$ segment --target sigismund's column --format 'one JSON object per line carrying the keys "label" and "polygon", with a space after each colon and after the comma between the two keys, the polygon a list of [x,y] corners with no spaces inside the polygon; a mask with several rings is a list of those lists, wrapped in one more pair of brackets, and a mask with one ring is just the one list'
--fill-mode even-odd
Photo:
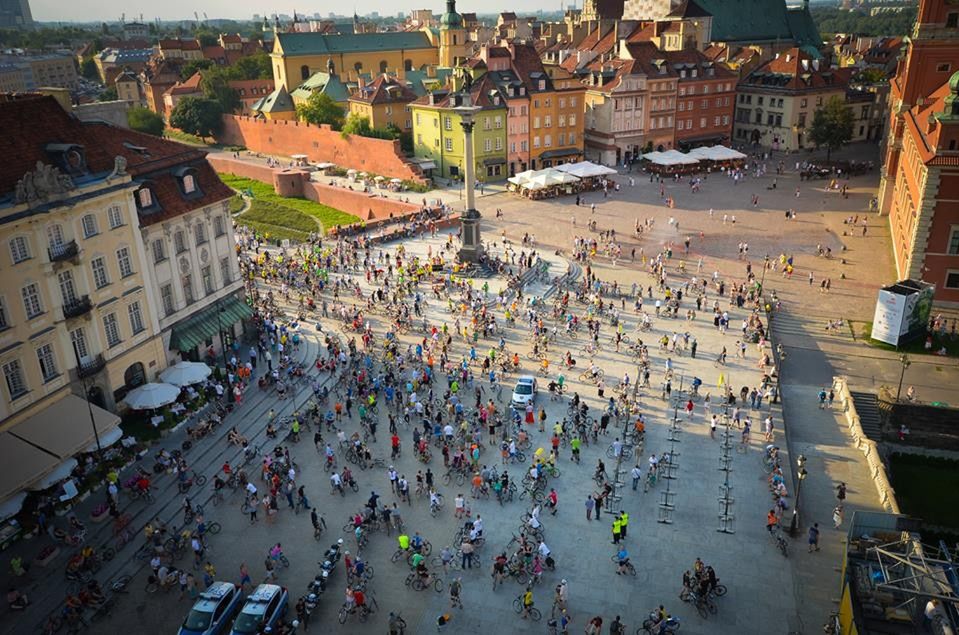
{"label": "sigismund's column", "polygon": [[482,108],[474,106],[465,106],[454,109],[460,115],[464,136],[464,162],[465,210],[461,217],[462,246],[458,254],[461,262],[477,262],[482,258],[483,248],[480,237],[480,223],[481,215],[475,208],[474,186],[475,182],[475,169],[472,137],[472,133],[475,122],[472,116]]}

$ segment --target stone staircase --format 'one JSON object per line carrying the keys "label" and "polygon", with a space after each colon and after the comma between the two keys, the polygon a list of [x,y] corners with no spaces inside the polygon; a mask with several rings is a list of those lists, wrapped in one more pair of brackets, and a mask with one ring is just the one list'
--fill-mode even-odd
{"label": "stone staircase", "polygon": [[857,412],[859,416],[862,428],[867,437],[873,441],[878,442],[882,441],[882,417],[879,408],[878,399],[876,395],[872,393],[850,391]]}

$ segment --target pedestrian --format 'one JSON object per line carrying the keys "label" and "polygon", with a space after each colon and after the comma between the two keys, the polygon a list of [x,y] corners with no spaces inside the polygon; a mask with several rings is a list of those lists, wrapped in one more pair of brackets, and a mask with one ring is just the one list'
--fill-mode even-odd
{"label": "pedestrian", "polygon": [[462,554],[461,568],[464,569],[472,568],[472,564],[475,547],[469,539],[469,536],[465,536],[460,546]]}
{"label": "pedestrian", "polygon": [[247,504],[248,506],[250,518],[250,525],[258,522],[257,514],[259,502],[255,494],[251,494]]}
{"label": "pedestrian", "polygon": [[458,608],[462,609],[463,605],[461,599],[461,577],[456,577],[450,584],[450,604],[451,608]]}
{"label": "pedestrian", "polygon": [[216,570],[214,566],[210,561],[207,561],[204,566],[204,570],[203,579],[204,588],[207,588],[211,586],[215,580],[216,576]]}
{"label": "pedestrian", "polygon": [[836,506],[833,513],[833,520],[835,529],[839,529],[843,521],[843,514],[844,512],[842,504]]}
{"label": "pedestrian", "polygon": [[808,550],[811,554],[811,552],[820,550],[819,544],[819,535],[820,531],[818,527],[818,523],[814,523],[809,529],[808,534],[808,540],[809,546]]}
{"label": "pedestrian", "polygon": [[244,561],[240,566],[240,580],[239,585],[244,593],[249,593],[253,586],[251,577],[247,566]]}
{"label": "pedestrian", "polygon": [[618,545],[620,541],[621,537],[621,529],[622,527],[620,519],[615,516],[612,525],[612,544]]}
{"label": "pedestrian", "polygon": [[840,505],[844,504],[844,499],[845,501],[847,491],[847,487],[845,483],[841,482],[837,488],[837,499]]}
{"label": "pedestrian", "polygon": [[621,511],[619,518],[621,525],[621,536],[624,541],[627,535],[627,528],[629,520],[629,514],[625,511]]}
{"label": "pedestrian", "polygon": [[589,494],[585,502],[586,513],[586,517],[588,521],[592,520],[592,513],[595,506],[594,498]]}
{"label": "pedestrian", "polygon": [[631,471],[632,483],[632,490],[636,491],[642,476],[640,465],[637,463]]}
{"label": "pedestrian", "polygon": [[264,561],[266,573],[264,581],[266,583],[270,583],[276,580],[275,564],[272,558],[268,554]]}
{"label": "pedestrian", "polygon": [[832,408],[835,397],[835,395],[833,389],[830,389],[827,396],[828,405],[830,409]]}

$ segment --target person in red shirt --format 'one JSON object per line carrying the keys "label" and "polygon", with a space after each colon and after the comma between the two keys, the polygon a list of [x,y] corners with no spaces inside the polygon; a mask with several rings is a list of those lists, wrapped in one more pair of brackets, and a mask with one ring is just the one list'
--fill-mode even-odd
{"label": "person in red shirt", "polygon": [[558,505],[558,496],[555,489],[551,488],[549,493],[547,497],[547,507],[550,508],[552,516],[556,514]]}

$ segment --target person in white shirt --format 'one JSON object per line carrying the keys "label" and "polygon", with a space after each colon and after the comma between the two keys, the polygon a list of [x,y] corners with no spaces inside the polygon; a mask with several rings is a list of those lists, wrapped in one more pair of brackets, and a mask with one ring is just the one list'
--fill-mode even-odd
{"label": "person in white shirt", "polygon": [[641,470],[638,464],[631,469],[632,484],[632,488],[634,491],[637,489],[639,481],[641,480],[642,474]]}

